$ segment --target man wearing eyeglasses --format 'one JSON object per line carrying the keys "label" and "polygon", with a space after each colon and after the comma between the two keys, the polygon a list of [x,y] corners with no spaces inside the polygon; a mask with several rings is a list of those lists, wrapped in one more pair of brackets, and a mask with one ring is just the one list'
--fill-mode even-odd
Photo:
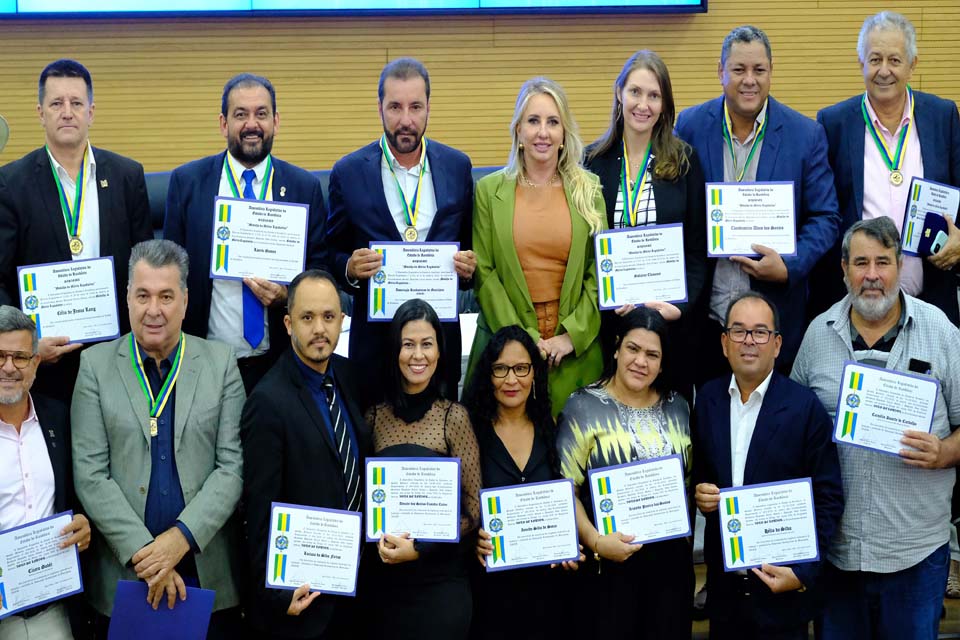
{"label": "man wearing eyeglasses", "polygon": [[856,221],[845,234],[841,246],[841,263],[848,294],[812,322],[804,338],[790,377],[812,389],[830,414],[835,414],[846,360],[906,373],[939,382],[934,414],[929,430],[904,430],[899,455],[886,455],[869,449],[844,445],[839,450],[847,506],[824,569],[827,601],[821,637],[827,640],[846,638],[936,638],[948,572],[951,500],[960,454],[960,342],[960,332],[940,309],[901,291],[903,261],[898,228],[888,216]]}
{"label": "man wearing eyeglasses", "polygon": [[[66,511],[72,506],[67,409],[61,403],[30,392],[40,361],[36,326],[30,318],[13,306],[0,306],[0,532]],[[73,638],[65,601],[55,601],[8,616],[0,624],[0,640],[35,637],[53,640]],[[62,532],[61,548],[76,544],[81,552],[90,545],[91,531],[86,515],[75,514],[71,522]]]}
{"label": "man wearing eyeglasses", "polygon": [[815,393],[773,370],[775,360],[782,346],[778,309],[764,295],[750,290],[734,298],[727,310],[721,344],[733,373],[706,383],[696,397],[693,426],[695,500],[707,522],[704,538],[711,640],[765,638],[806,640],[809,621],[816,615],[817,589],[821,562],[777,566],[765,564],[750,571],[724,572],[718,512],[720,489],[810,477],[812,483],[819,550],[823,558],[843,511],[843,495],[837,451],[832,439],[832,423]]}

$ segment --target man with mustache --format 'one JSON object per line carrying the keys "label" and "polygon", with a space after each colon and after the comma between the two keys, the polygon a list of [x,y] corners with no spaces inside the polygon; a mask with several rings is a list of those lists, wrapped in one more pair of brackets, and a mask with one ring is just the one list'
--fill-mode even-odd
{"label": "man with mustache", "polygon": [[724,95],[683,111],[677,119],[676,134],[695,148],[701,160],[707,182],[751,182],[788,181],[794,184],[794,206],[796,222],[796,256],[784,257],[766,246],[752,245],[759,258],[738,256],[710,261],[712,292],[700,298],[706,302],[700,312],[703,324],[700,353],[704,355],[698,384],[730,370],[718,347],[724,314],[732,299],[746,290],[756,290],[768,296],[781,312],[783,347],[778,358],[778,370],[787,374],[805,329],[808,276],[813,266],[837,239],[838,213],[831,169],[827,160],[827,143],[822,127],[769,95],[773,70],[771,46],[766,34],[754,25],[735,27],[724,39],[717,71]]}
{"label": "man with mustache", "polygon": [[280,122],[274,86],[264,77],[243,73],[230,79],[224,87],[221,100],[220,131],[227,142],[227,151],[186,164],[172,171],[167,195],[164,236],[187,249],[192,266],[188,285],[193,299],[184,321],[184,330],[188,333],[228,344],[233,350],[248,394],[287,344],[282,320],[287,287],[262,278],[245,278],[243,282],[209,278],[210,269],[215,198],[219,196],[309,204],[306,261],[307,268],[322,266],[322,243],[326,211],[320,181],[309,172],[271,156],[272,146]]}
{"label": "man with mustache", "polygon": [[831,441],[832,424],[815,394],[774,370],[774,362],[782,346],[779,311],[763,294],[748,291],[735,298],[727,309],[721,345],[733,373],[705,384],[697,395],[693,418],[695,501],[706,519],[704,550],[709,597],[705,606],[710,617],[710,640],[807,640],[809,622],[817,615],[821,584],[821,561],[779,566],[765,564],[750,571],[724,571],[718,512],[721,488],[811,478],[819,548],[824,555],[844,507],[836,445]]}
{"label": "man with mustache", "polygon": [[[857,51],[866,91],[820,111],[816,117],[826,131],[841,217],[841,234],[857,220],[888,216],[902,229],[913,176],[960,187],[960,116],[953,101],[911,89],[909,84],[917,64],[917,38],[915,28],[905,16],[888,10],[866,18],[860,32]],[[960,325],[957,266],[960,256],[960,231],[951,219],[947,224],[949,238],[944,247],[927,259],[905,255],[900,280],[904,292],[935,304],[956,324]],[[845,295],[837,270],[840,254],[839,243],[817,264],[813,281],[818,283],[811,291],[811,306],[818,314]]]}
{"label": "man with mustache", "polygon": [[[473,186],[471,162],[464,153],[424,137],[429,116],[430,80],[425,65],[411,58],[400,58],[385,65],[378,84],[378,107],[384,131],[382,138],[338,160],[330,176],[330,215],[326,229],[331,269],[353,298],[349,348],[350,357],[374,363],[386,349],[389,323],[367,323],[369,279],[380,270],[381,256],[367,247],[371,241],[442,242],[459,241],[461,250],[453,258],[461,289],[469,289],[477,261],[471,249]],[[461,341],[459,321],[444,323],[446,350],[443,363],[445,395],[456,400],[461,367]],[[385,367],[369,367],[365,406],[381,400]]]}
{"label": "man with mustache", "polygon": [[899,232],[889,216],[856,221],[845,234],[841,246],[841,265],[848,294],[812,322],[803,340],[790,377],[813,390],[832,417],[835,413],[845,360],[936,379],[939,383],[931,432],[905,429],[899,456],[886,455],[869,449],[844,445],[839,447],[846,506],[837,534],[827,553],[823,579],[826,602],[821,639],[828,640],[855,638],[936,638],[949,563],[950,505],[960,454],[960,398],[960,332],[940,309],[901,291],[903,267]]}

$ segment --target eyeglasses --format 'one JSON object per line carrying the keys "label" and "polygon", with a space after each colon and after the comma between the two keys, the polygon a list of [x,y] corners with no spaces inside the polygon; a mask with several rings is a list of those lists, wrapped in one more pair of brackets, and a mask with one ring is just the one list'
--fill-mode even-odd
{"label": "eyeglasses", "polygon": [[529,363],[519,363],[512,366],[501,364],[494,364],[492,367],[492,375],[496,378],[506,378],[511,370],[517,378],[522,378],[530,374],[533,365]]}
{"label": "eyeglasses", "polygon": [[739,327],[729,327],[724,330],[728,337],[734,342],[741,343],[745,341],[748,335],[752,336],[754,343],[759,344],[765,344],[769,342],[772,336],[780,334],[780,332],[762,328],[750,330]]}
{"label": "eyeglasses", "polygon": [[33,354],[23,352],[11,351],[0,351],[0,367],[4,366],[8,357],[12,359],[15,368],[22,369],[26,368],[30,363],[33,358]]}

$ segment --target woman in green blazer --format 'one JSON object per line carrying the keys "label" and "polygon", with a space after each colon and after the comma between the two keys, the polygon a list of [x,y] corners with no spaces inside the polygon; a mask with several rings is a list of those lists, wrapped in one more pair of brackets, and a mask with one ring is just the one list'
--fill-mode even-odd
{"label": "woman in green blazer", "polygon": [[550,367],[549,388],[553,414],[557,414],[573,391],[598,379],[603,366],[598,334],[600,327],[593,235],[606,228],[605,204],[598,179],[581,166],[583,148],[562,87],[547,78],[535,78],[522,85],[511,126],[512,142],[510,160],[505,168],[481,179],[476,186],[473,222],[473,244],[478,263],[474,285],[481,310],[468,368],[468,375],[493,333],[507,325],[519,325],[531,335]]}

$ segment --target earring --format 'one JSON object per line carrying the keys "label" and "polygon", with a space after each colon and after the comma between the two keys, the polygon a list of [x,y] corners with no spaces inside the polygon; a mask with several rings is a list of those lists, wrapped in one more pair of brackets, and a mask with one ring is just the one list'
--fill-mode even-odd
{"label": "earring", "polygon": [[521,152],[525,151],[524,150],[524,145],[521,141],[518,145],[518,150]]}
{"label": "earring", "polygon": [[534,400],[536,399],[536,383],[534,380],[534,383],[532,391],[532,395]]}
{"label": "earring", "polygon": [[562,142],[559,146],[559,151],[561,154],[564,150],[564,145]]}
{"label": "earring", "polygon": [[616,116],[616,120],[619,120],[622,116],[622,103],[618,101],[617,104]]}

